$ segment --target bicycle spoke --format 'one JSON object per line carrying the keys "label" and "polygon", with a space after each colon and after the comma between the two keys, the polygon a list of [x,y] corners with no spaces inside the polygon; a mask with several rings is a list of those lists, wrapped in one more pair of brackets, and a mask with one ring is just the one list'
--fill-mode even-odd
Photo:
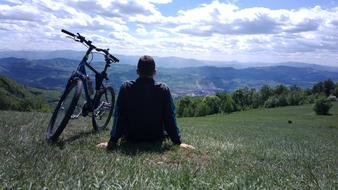
{"label": "bicycle spoke", "polygon": [[110,119],[114,105],[115,98],[113,92],[111,88],[107,89],[106,89],[104,93],[100,95],[99,99],[100,99],[98,103],[97,102],[97,106],[93,113],[93,124],[98,128],[102,128],[106,127],[110,120]]}

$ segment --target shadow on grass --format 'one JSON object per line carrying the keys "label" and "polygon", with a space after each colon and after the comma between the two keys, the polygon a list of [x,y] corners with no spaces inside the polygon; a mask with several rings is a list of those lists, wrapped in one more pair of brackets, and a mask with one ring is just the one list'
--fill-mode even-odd
{"label": "shadow on grass", "polygon": [[167,151],[172,150],[174,147],[175,146],[166,141],[163,142],[144,143],[140,143],[122,142],[118,145],[112,150],[108,150],[108,152],[112,152],[117,151],[121,152],[122,154],[131,155],[131,156],[136,155],[142,153],[163,153]]}
{"label": "shadow on grass", "polygon": [[97,133],[97,131],[91,130],[90,131],[86,131],[78,133],[62,141],[65,144],[73,142],[79,139],[85,138],[92,135]]}
{"label": "shadow on grass", "polygon": [[323,116],[331,116],[336,115],[338,114],[327,113],[325,114],[318,114],[316,115]]}
{"label": "shadow on grass", "polygon": [[89,130],[91,131],[86,131],[80,132],[68,138],[63,140],[64,139],[60,139],[56,141],[49,141],[50,143],[55,145],[61,148],[62,149],[63,149],[65,145],[73,142],[77,140],[85,138],[97,133],[97,131],[93,130]]}

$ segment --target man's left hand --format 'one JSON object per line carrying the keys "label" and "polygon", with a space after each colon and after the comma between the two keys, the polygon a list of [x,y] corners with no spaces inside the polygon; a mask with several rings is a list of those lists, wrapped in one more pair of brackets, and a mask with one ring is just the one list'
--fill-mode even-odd
{"label": "man's left hand", "polygon": [[179,146],[182,148],[191,149],[195,149],[195,147],[191,145],[183,143],[182,142]]}

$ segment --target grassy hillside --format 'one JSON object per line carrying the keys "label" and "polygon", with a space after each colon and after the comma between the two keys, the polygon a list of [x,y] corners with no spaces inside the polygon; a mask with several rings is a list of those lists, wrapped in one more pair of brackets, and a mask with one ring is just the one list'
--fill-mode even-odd
{"label": "grassy hillside", "polygon": [[3,76],[0,76],[0,109],[3,110],[12,110],[29,111],[34,110],[45,111],[49,110],[47,102],[41,96],[33,94],[31,90],[15,82],[15,81]]}
{"label": "grassy hillside", "polygon": [[52,109],[49,107],[54,105],[58,100],[60,93],[56,91],[45,90],[33,88],[29,88],[22,85],[7,77],[0,75],[0,110],[9,110],[30,111],[34,110],[41,111],[48,111]]}
{"label": "grassy hillside", "polygon": [[318,116],[313,113],[311,105],[270,109],[253,110],[225,115],[214,115],[207,117],[178,119],[184,141],[197,147],[197,150],[183,150],[173,146],[167,141],[163,147],[148,144],[136,145],[121,144],[115,152],[107,152],[102,149],[97,149],[94,145],[109,138],[109,131],[104,131],[99,134],[91,133],[91,124],[85,119],[71,121],[62,138],[62,142],[56,145],[46,143],[44,137],[50,114],[25,112],[27,113],[0,111],[0,187],[8,188],[41,189],[46,186],[50,189],[63,188],[72,189],[182,189],[338,189],[338,104],[335,103],[330,116]]}

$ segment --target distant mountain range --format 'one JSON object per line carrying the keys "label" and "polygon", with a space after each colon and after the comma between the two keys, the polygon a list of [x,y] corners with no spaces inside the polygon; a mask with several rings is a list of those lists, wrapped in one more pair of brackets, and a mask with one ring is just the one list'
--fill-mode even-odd
{"label": "distant mountain range", "polygon": [[[312,64],[297,62],[268,63],[258,62],[246,62],[248,63],[233,61],[209,61],[192,59],[188,59],[176,57],[154,57],[158,67],[171,68],[199,67],[203,66],[226,67],[231,67],[239,69],[244,68],[258,67],[277,66],[286,66],[302,68],[312,68],[317,70],[332,71],[338,71],[338,66],[334,67]],[[54,59],[60,58],[74,60],[81,60],[85,52],[79,51],[66,50],[50,51],[10,51],[0,50],[0,58],[12,57],[28,59],[29,60]],[[139,58],[139,56],[129,55],[116,55],[120,60],[120,64],[136,65]],[[103,56],[98,55],[94,53],[94,62],[98,62],[103,61]]]}
{"label": "distant mountain range", "polygon": [[[165,82],[169,85],[173,94],[177,96],[182,95],[199,95],[212,94],[219,91],[232,91],[240,87],[258,88],[264,84],[273,85],[281,84],[290,85],[297,85],[301,87],[311,87],[314,83],[330,78],[335,81],[338,81],[338,71],[334,70],[326,70],[325,68],[312,66],[306,67],[303,64],[303,67],[287,66],[272,66],[248,68],[241,68],[205,66],[180,68],[158,68],[156,80]],[[50,89],[63,89],[66,81],[78,64],[78,61],[63,58],[31,60],[20,58],[9,57],[0,59],[0,75],[5,75],[27,86]],[[124,80],[132,80],[136,78],[135,65],[123,64],[113,64],[109,70],[110,83],[117,89]],[[99,70],[105,65],[101,62],[96,62],[91,64]]]}

